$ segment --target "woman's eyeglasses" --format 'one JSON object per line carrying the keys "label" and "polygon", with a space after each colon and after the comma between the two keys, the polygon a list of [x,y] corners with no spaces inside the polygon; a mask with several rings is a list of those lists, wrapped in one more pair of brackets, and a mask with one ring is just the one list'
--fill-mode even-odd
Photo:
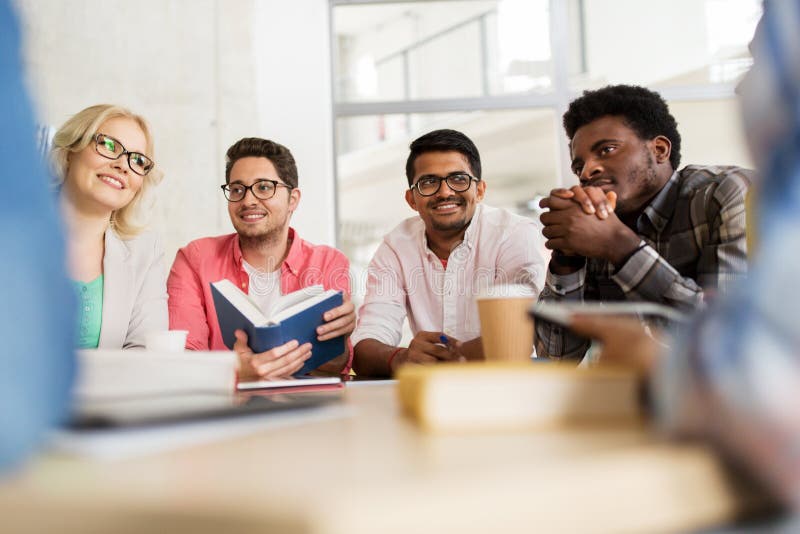
{"label": "woman's eyeglasses", "polygon": [[122,156],[127,155],[128,167],[135,173],[139,175],[144,176],[148,174],[155,164],[150,158],[138,152],[128,152],[118,140],[105,134],[98,133],[94,135],[95,145],[95,149],[98,154],[106,158],[113,160],[119,159]]}

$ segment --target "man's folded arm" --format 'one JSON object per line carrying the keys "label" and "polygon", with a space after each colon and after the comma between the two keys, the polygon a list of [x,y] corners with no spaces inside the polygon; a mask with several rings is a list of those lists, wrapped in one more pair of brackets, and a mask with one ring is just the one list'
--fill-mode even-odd
{"label": "man's folded arm", "polygon": [[643,245],[611,276],[612,280],[618,284],[628,300],[644,301],[658,303],[688,311],[696,309],[703,304],[703,289],[691,277],[684,277],[650,245]]}

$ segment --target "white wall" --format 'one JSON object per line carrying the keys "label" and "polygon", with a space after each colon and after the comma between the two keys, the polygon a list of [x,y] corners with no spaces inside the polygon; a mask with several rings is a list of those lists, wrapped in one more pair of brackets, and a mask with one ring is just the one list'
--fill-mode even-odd
{"label": "white wall", "polygon": [[279,140],[292,150],[298,165],[302,198],[300,206],[294,217],[293,224],[304,238],[316,243],[333,244],[335,237],[335,193],[333,135],[329,8],[327,0],[257,0],[254,19],[257,48],[261,53],[256,66],[256,82],[261,130],[264,136]]}
{"label": "white wall", "polygon": [[678,128],[682,138],[682,157],[681,166],[692,164],[735,165],[751,168],[755,167],[746,143],[738,101],[734,99],[697,102],[670,102],[670,110],[678,123]]}
{"label": "white wall", "polygon": [[293,223],[305,238],[321,243],[333,244],[335,214],[328,8],[326,0],[139,0],[135,2],[116,0],[39,0],[17,4],[26,39],[25,61],[41,120],[57,127],[72,114],[91,104],[110,102],[128,107],[150,120],[156,142],[156,160],[166,174],[157,196],[153,225],[164,236],[168,257],[191,239],[232,231],[219,185],[224,182],[224,151],[243,136],[263,136],[289,146],[298,162],[303,200]]}

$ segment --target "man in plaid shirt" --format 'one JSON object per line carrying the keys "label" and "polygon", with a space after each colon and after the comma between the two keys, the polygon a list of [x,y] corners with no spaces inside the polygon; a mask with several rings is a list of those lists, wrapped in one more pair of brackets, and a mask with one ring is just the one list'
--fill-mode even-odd
{"label": "man in plaid shirt", "polygon": [[[587,92],[572,103],[564,116],[564,125],[569,138],[573,172],[581,183],[569,189],[555,189],[540,205],[550,210],[541,215],[547,247],[553,251],[541,300],[600,301],[649,301],[688,311],[699,308],[709,296],[732,286],[746,275],[745,196],[753,171],[730,166],[688,166],[679,170],[681,137],[666,103],[658,94],[642,87],[620,85]],[[590,342],[546,321],[537,321],[536,354],[559,359],[581,360]]]}

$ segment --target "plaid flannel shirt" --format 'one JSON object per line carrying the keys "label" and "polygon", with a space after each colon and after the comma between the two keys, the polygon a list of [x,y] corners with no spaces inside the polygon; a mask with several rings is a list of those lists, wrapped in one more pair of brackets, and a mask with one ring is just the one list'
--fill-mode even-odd
{"label": "plaid flannel shirt", "polygon": [[[640,248],[617,270],[607,260],[588,258],[585,267],[570,275],[555,275],[548,269],[545,287],[540,296],[540,300],[603,301],[650,301],[689,311],[700,307],[706,297],[717,291],[725,291],[747,274],[747,255],[745,233],[745,196],[754,171],[731,166],[688,166],[675,172],[637,220],[635,232],[641,237]],[[541,357],[580,360],[589,346],[589,340],[568,333],[558,326],[544,321],[537,321],[536,352]]]}

